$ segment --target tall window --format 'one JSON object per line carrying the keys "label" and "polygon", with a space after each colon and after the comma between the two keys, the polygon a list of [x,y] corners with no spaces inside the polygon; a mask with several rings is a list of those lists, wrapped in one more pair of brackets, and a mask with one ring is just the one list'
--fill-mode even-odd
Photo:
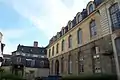
{"label": "tall window", "polygon": [[112,5],[109,9],[111,18],[112,26],[113,31],[117,29],[120,29],[120,10],[117,2],[116,4]]}
{"label": "tall window", "polygon": [[72,46],[72,38],[71,34],[68,38],[68,47],[71,48]]}
{"label": "tall window", "polygon": [[51,74],[53,74],[53,63],[54,63],[52,59],[51,64],[51,69],[50,67],[51,71]]}
{"label": "tall window", "polygon": [[49,49],[49,58],[51,54],[51,49]]}
{"label": "tall window", "polygon": [[95,20],[92,20],[90,23],[90,31],[91,37],[96,35],[97,34],[97,30]]}
{"label": "tall window", "polygon": [[64,48],[65,44],[65,42],[66,41],[62,40],[62,51],[64,51],[64,50],[65,46]]}
{"label": "tall window", "polygon": [[34,67],[35,65],[35,60],[31,60],[31,67]]}
{"label": "tall window", "polygon": [[68,73],[71,74],[72,72],[72,56],[70,54],[68,57]]}
{"label": "tall window", "polygon": [[77,32],[78,44],[81,44],[82,42],[82,30],[80,28]]}
{"label": "tall window", "polygon": [[63,73],[64,69],[64,57],[62,57],[61,60],[61,73]]}
{"label": "tall window", "polygon": [[78,57],[79,63],[79,68],[78,66],[79,70],[79,73],[84,72],[84,60],[82,54],[81,56],[79,51],[78,55],[79,53]]}
{"label": "tall window", "polygon": [[54,56],[54,45],[52,48],[52,56]]}
{"label": "tall window", "polygon": [[93,12],[94,9],[93,4],[90,4],[89,7],[89,13]]}
{"label": "tall window", "polygon": [[59,43],[57,43],[56,48],[56,53],[59,53]]}
{"label": "tall window", "polygon": [[21,61],[21,57],[17,57],[17,63],[20,63]]}
{"label": "tall window", "polygon": [[116,39],[115,38],[115,42],[117,51],[118,56],[120,56],[120,37]]}

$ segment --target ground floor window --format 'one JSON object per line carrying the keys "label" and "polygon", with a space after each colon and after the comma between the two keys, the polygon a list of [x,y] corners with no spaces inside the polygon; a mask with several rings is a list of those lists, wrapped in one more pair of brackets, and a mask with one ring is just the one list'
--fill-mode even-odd
{"label": "ground floor window", "polygon": [[69,55],[68,60],[68,74],[71,74],[72,72],[72,57],[73,56]]}

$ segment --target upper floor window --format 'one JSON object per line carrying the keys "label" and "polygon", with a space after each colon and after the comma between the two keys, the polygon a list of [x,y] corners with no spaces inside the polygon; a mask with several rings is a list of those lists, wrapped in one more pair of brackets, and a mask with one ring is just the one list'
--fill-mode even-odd
{"label": "upper floor window", "polygon": [[93,4],[90,4],[89,7],[89,13],[93,12],[94,9]]}
{"label": "upper floor window", "polygon": [[95,36],[97,34],[97,30],[95,20],[92,20],[90,23],[90,32],[91,36]]}
{"label": "upper floor window", "polygon": [[64,51],[64,50],[65,46],[64,48],[65,42],[66,41],[62,40],[62,51]]}
{"label": "upper floor window", "polygon": [[52,56],[54,56],[54,45],[52,48]]}
{"label": "upper floor window", "polygon": [[57,43],[56,48],[56,53],[59,53],[59,43]]}
{"label": "upper floor window", "polygon": [[81,44],[82,42],[82,30],[80,28],[77,32],[78,44]]}
{"label": "upper floor window", "polygon": [[68,47],[71,48],[72,46],[72,38],[71,34],[68,38]]}
{"label": "upper floor window", "polygon": [[49,49],[49,58],[51,54],[51,49]]}
{"label": "upper floor window", "polygon": [[112,27],[113,31],[117,29],[120,29],[120,10],[118,4],[119,3],[117,3],[113,5],[109,8],[110,14],[112,25]]}

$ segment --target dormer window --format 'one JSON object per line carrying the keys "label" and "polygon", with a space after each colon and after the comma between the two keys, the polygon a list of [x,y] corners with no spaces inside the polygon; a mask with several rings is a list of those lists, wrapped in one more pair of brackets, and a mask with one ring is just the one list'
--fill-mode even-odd
{"label": "dormer window", "polygon": [[70,20],[68,23],[68,29],[70,30],[72,27],[72,22]]}
{"label": "dormer window", "polygon": [[90,4],[89,7],[89,15],[92,11],[93,12],[94,9],[93,4]]}
{"label": "dormer window", "polygon": [[82,19],[82,17],[80,13],[78,16],[78,21],[79,23]]}

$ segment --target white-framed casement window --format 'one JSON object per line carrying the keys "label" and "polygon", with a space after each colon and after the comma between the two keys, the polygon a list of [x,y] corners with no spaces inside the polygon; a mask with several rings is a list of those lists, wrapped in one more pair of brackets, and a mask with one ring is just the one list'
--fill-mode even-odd
{"label": "white-framed casement window", "polygon": [[113,32],[115,30],[120,29],[120,9],[118,5],[118,3],[116,3],[112,5],[109,9],[111,19],[112,27]]}

